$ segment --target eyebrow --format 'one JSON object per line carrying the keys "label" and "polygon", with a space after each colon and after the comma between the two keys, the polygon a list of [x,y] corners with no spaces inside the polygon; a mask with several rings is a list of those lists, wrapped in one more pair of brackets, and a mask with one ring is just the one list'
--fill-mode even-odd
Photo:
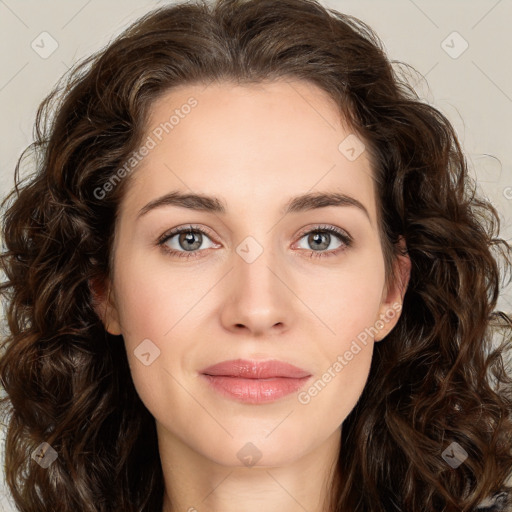
{"label": "eyebrow", "polygon": [[[139,218],[153,210],[165,206],[175,206],[193,210],[210,212],[218,214],[225,214],[227,210],[225,202],[216,197],[202,194],[190,193],[184,193],[177,191],[173,191],[151,201],[140,210],[137,216]],[[305,194],[291,198],[284,206],[281,212],[284,215],[291,213],[296,213],[333,206],[342,207],[354,207],[363,212],[371,223],[371,219],[367,209],[359,200],[345,194],[337,193],[315,192]]]}

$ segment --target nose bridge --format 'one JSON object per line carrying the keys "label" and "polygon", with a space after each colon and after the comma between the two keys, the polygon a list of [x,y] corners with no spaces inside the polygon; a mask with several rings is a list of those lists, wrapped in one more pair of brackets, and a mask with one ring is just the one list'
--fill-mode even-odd
{"label": "nose bridge", "polygon": [[236,248],[235,269],[235,279],[236,283],[242,292],[251,296],[255,299],[268,301],[272,296],[277,298],[280,293],[278,289],[279,285],[276,275],[278,263],[276,257],[276,250],[271,246],[273,245],[271,233],[264,238],[260,235],[258,240],[254,236],[250,235],[240,242]]}
{"label": "nose bridge", "polygon": [[[268,268],[273,269],[280,264],[277,257],[279,250],[277,246],[276,229],[268,228],[272,226],[271,219],[272,212],[261,208],[261,202],[247,202],[240,205],[240,211],[244,213],[239,217],[237,224],[238,234],[246,235],[234,247],[234,256],[235,273],[238,279],[249,282],[252,287],[262,291],[267,287],[273,285],[268,281],[277,279]],[[256,196],[260,195],[257,191],[256,183],[254,190]]]}
{"label": "nose bridge", "polygon": [[278,261],[278,251],[272,246],[272,232],[268,234],[256,236],[250,235],[245,238],[236,246],[233,258],[233,266],[232,283],[228,305],[225,310],[224,320],[230,327],[243,325],[253,331],[264,331],[278,324],[288,324],[290,291],[283,283],[282,269],[285,266]]}

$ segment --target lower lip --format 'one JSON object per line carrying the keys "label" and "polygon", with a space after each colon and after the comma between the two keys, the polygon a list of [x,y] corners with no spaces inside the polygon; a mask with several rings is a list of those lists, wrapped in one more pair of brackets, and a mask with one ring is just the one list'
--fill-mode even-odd
{"label": "lower lip", "polygon": [[231,398],[242,402],[255,404],[272,402],[297,391],[310,379],[310,376],[302,378],[291,378],[279,377],[264,379],[252,379],[222,376],[214,376],[202,374],[213,388],[220,393]]}

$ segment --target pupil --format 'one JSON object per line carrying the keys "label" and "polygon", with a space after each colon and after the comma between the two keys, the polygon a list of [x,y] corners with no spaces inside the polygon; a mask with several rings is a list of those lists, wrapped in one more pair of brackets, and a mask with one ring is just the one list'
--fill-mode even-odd
{"label": "pupil", "polygon": [[[329,244],[328,238],[329,234],[317,233],[316,233],[311,235],[312,236],[314,241],[314,245],[316,245],[318,249],[319,248],[325,249]],[[327,241],[322,243],[322,238],[327,239],[325,240]]]}
{"label": "pupil", "polygon": [[[189,244],[194,245],[194,239],[197,235],[193,232],[186,232],[188,233],[183,233],[180,238],[180,244],[181,246],[181,242],[186,241],[186,244]],[[182,247],[183,249],[188,250],[193,250],[198,248],[201,244],[201,240],[199,238],[199,242],[195,242],[196,246],[192,247],[188,246]]]}

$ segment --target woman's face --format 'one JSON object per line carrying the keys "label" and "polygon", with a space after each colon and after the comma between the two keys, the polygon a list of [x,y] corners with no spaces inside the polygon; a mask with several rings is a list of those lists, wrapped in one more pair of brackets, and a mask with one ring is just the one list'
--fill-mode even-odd
{"label": "woman's face", "polygon": [[[324,92],[305,82],[279,82],[241,87],[227,83],[210,86],[182,86],[171,91],[154,103],[143,142],[145,155],[132,172],[129,187],[121,205],[116,228],[111,303],[102,315],[109,332],[123,335],[134,384],[144,404],[156,419],[160,441],[224,465],[273,465],[289,463],[339,438],[340,426],[359,399],[368,376],[374,343],[386,336],[398,320],[401,300],[398,285],[386,290],[384,260],[378,232],[374,182],[368,156],[360,140],[340,124],[336,109]],[[272,359],[301,368],[301,374],[290,373],[281,365],[257,366]],[[223,361],[247,360],[215,370],[204,370]],[[193,229],[183,235],[170,233],[175,228]]]}

